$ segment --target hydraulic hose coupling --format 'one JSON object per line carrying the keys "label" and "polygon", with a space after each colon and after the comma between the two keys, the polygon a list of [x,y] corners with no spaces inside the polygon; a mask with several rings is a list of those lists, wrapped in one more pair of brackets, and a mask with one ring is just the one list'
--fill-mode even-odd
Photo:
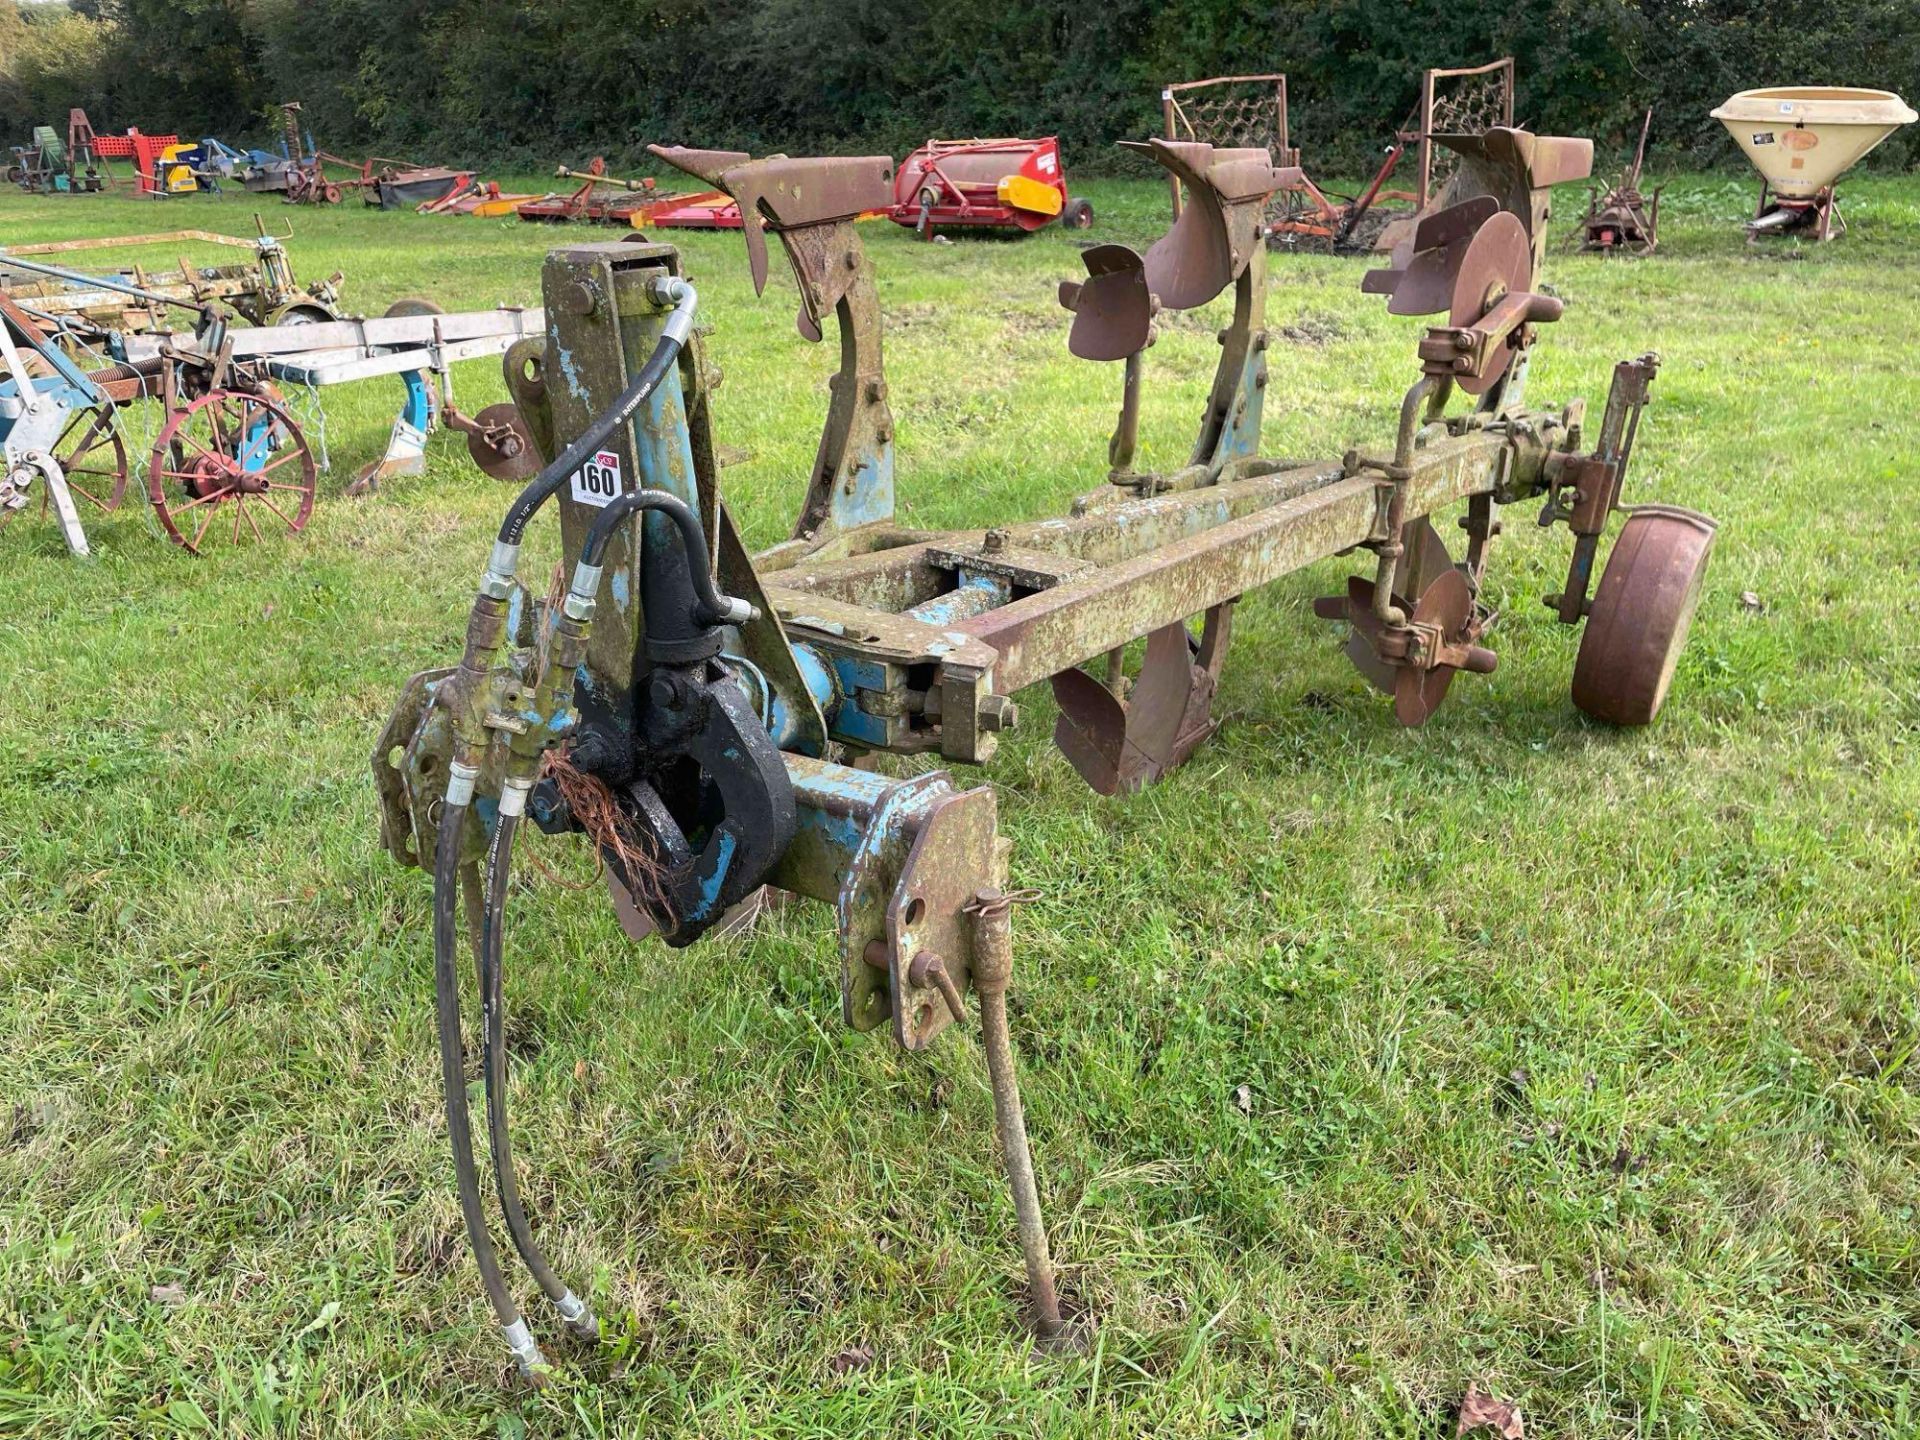
{"label": "hydraulic hose coupling", "polygon": [[517,1319],[501,1329],[506,1344],[515,1356],[524,1377],[537,1384],[544,1379],[550,1367],[524,1319]]}
{"label": "hydraulic hose coupling", "polygon": [[583,636],[591,625],[604,566],[581,559],[576,565],[569,591],[563,602],[561,628],[571,625]]}
{"label": "hydraulic hose coupling", "polygon": [[599,1335],[599,1326],[589,1307],[570,1290],[553,1303],[564,1322],[577,1339],[589,1343],[597,1342]]}
{"label": "hydraulic hose coupling", "polygon": [[480,597],[504,602],[511,597],[517,566],[520,544],[496,538],[479,591]]}
{"label": "hydraulic hose coupling", "polygon": [[672,307],[673,311],[663,328],[662,339],[670,341],[678,348],[683,346],[691,334],[697,301],[696,289],[689,281],[677,276],[657,275],[648,282],[647,290],[648,298],[657,306],[663,308]]}
{"label": "hydraulic hose coupling", "polygon": [[463,807],[471,804],[480,772],[480,766],[456,757],[450,762],[448,786],[444,802],[447,807]]}

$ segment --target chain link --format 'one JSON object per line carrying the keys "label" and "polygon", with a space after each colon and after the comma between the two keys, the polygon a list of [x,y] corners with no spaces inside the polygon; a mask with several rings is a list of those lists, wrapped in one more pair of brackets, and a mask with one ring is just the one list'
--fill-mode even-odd
{"label": "chain link", "polygon": [[[1477,76],[1437,77],[1425,134],[1478,134],[1505,123],[1510,104],[1510,70],[1500,69]],[[1429,167],[1431,193],[1438,196],[1459,167],[1461,156],[1443,145],[1432,144]]]}
{"label": "chain link", "polygon": [[282,394],[287,411],[306,438],[315,456],[321,473],[330,473],[325,411],[318,388],[310,379],[299,383],[282,386]]}

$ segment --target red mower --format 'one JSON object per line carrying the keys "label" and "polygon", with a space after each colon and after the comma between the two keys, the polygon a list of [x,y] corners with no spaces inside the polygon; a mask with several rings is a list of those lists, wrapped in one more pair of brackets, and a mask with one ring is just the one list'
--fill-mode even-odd
{"label": "red mower", "polygon": [[1056,221],[1069,229],[1087,229],[1094,223],[1091,203],[1068,195],[1056,137],[1035,139],[930,140],[907,156],[894,174],[894,202],[887,217],[929,240],[936,228],[977,227],[1034,231]]}

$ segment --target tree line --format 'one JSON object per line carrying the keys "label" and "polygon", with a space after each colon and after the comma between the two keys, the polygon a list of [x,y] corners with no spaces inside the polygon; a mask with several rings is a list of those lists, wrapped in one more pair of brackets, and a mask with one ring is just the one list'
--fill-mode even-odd
{"label": "tree line", "polygon": [[[0,0],[0,138],[22,144],[34,123],[63,129],[70,106],[87,108],[97,128],[262,142],[277,134],[277,102],[297,99],[320,147],[352,156],[375,153],[442,163],[543,166],[601,154],[628,163],[651,141],[798,153],[903,152],[930,135],[1058,133],[1075,169],[1113,165],[1112,140],[1159,132],[1162,84],[1217,74],[1286,71],[1294,141],[1317,172],[1361,172],[1413,108],[1424,67],[1477,64],[1509,53],[1517,59],[1516,120],[1541,132],[1593,135],[1607,156],[1632,143],[1644,108],[1655,106],[1655,152],[1676,163],[1733,165],[1735,152],[1708,110],[1734,91],[1764,84],[1860,84],[1920,97],[1920,0],[1525,0],[1502,6],[1443,0],[638,0],[75,0],[47,5]],[[1920,159],[1920,125],[1882,146],[1877,164],[1904,167]]]}

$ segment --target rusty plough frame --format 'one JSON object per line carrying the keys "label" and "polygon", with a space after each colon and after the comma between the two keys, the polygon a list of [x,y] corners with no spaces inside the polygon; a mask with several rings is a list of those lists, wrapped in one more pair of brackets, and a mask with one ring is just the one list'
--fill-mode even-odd
{"label": "rusty plough frame", "polygon": [[[797,278],[803,338],[838,329],[840,354],[825,426],[791,539],[750,557],[721,498],[694,291],[672,246],[634,243],[556,248],[543,272],[547,335],[508,354],[507,380],[544,466],[506,516],[473,604],[461,663],[412,677],[373,757],[385,843],[398,862],[433,870],[437,1016],[460,1199],[482,1276],[507,1340],[530,1376],[546,1365],[499,1266],[482,1204],[468,1118],[459,997],[461,892],[480,961],[488,1135],[502,1213],[518,1252],[568,1327],[591,1337],[593,1315],[546,1265],[519,1201],[506,1125],[502,945],[512,846],[521,824],[591,836],[628,932],[687,946],[768,884],[835,907],[844,1020],[922,1051],[976,994],[1038,1334],[1065,1337],[1008,1043],[1009,890],[993,790],[934,772],[901,779],[840,763],[849,753],[928,753],[968,764],[989,761],[1024,688],[1049,680],[1060,703],[1055,738],[1079,774],[1108,794],[1163,777],[1205,739],[1239,596],[1325,557],[1364,550],[1371,564],[1320,611],[1347,626],[1349,652],[1409,724],[1427,718],[1457,672],[1493,669],[1480,582],[1500,505],[1546,497],[1542,522],[1566,521],[1576,540],[1557,616],[1588,623],[1573,688],[1579,706],[1616,723],[1646,723],[1660,707],[1696,601],[1714,529],[1704,517],[1662,506],[1622,507],[1621,488],[1654,360],[1624,362],[1590,449],[1580,407],[1530,409],[1523,398],[1529,349],[1562,305],[1535,289],[1548,185],[1587,174],[1591,145],[1499,129],[1454,141],[1484,192],[1424,221],[1369,284],[1398,314],[1431,315],[1392,449],[1304,464],[1259,453],[1267,371],[1265,205],[1293,177],[1263,151],[1157,140],[1136,147],[1185,187],[1182,216],[1143,256],[1116,244],[1085,251],[1086,278],[1061,286],[1074,355],[1121,365],[1122,403],[1105,481],[1062,518],[934,534],[895,521],[895,442],[874,273],[851,221],[888,203],[890,161],[656,152],[738,200],[755,288],[765,289],[776,236]],[[1144,363],[1161,312],[1200,308],[1230,288],[1234,303],[1207,407],[1186,463],[1153,471],[1135,465]],[[515,573],[527,523],[551,499],[572,570],[565,597],[537,605]],[[1456,562],[1429,517],[1464,502],[1465,557]],[[1591,582],[1598,540],[1615,509],[1628,515],[1596,593]]]}

